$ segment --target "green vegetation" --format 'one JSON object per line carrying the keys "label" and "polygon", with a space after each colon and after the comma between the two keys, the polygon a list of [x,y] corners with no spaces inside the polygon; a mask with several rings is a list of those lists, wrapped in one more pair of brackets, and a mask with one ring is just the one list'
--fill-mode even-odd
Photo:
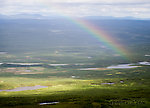
{"label": "green vegetation", "polygon": [[[45,52],[45,53],[40,52],[37,54],[33,52],[25,53],[8,54],[4,54],[0,55],[1,63],[5,63],[0,65],[0,90],[4,90],[13,89],[19,87],[30,87],[38,85],[47,86],[46,88],[36,89],[37,90],[14,91],[10,92],[6,91],[0,91],[0,107],[9,108],[45,108],[49,107],[54,108],[65,108],[69,107],[76,108],[111,108],[126,107],[130,108],[135,107],[148,107],[150,104],[149,96],[150,98],[150,79],[149,81],[150,72],[149,74],[150,66],[143,65],[139,65],[140,67],[128,69],[108,69],[105,67],[112,65],[123,63],[131,63],[127,60],[120,56],[112,56],[115,54],[106,54],[107,50],[105,49],[98,51],[98,50],[94,52],[89,46],[88,50],[82,51],[82,48],[77,51],[71,51],[67,52],[63,50],[56,53],[56,51]],[[9,63],[42,63],[39,65],[28,65],[6,64]],[[38,105],[43,102],[60,102],[54,105]],[[147,58],[139,58],[135,54],[136,58],[135,63],[141,60],[147,60]],[[96,68],[96,67],[100,69],[96,70],[80,70],[86,68]],[[66,63],[68,65],[56,65],[61,63],[64,64]],[[49,64],[57,64],[53,66]]]}
{"label": "green vegetation", "polygon": [[[35,107],[36,108],[47,108],[45,107],[60,108],[58,107],[65,108],[69,107],[78,108],[100,108],[100,107],[104,108],[111,107],[115,108],[120,107],[148,107],[150,104],[149,99],[150,95],[150,89],[149,84],[150,86],[149,74],[150,66],[144,66],[136,68],[130,69],[116,69],[94,70],[79,70],[82,66],[76,67],[78,66],[57,66],[55,67],[43,65],[43,67],[1,67],[0,80],[0,89],[3,90],[11,89],[19,87],[33,86],[38,85],[47,86],[47,88],[38,89],[36,90],[16,91],[12,92],[2,91],[0,93],[0,106],[6,108],[27,108],[25,107],[31,108]],[[42,102],[61,102],[54,105],[38,105]],[[108,84],[112,82],[114,84]]]}
{"label": "green vegetation", "polygon": [[[68,22],[54,20],[47,21],[47,20],[14,20],[10,21],[6,21],[1,25],[0,30],[1,30],[0,47],[0,108],[148,108],[150,105],[150,65],[135,64],[141,61],[145,61],[149,62],[149,57],[144,55],[150,55],[149,51],[150,47],[150,36],[149,38],[150,30],[150,21],[123,21],[119,20],[105,21],[101,21],[97,20],[92,22],[101,26],[105,30],[112,34],[113,38],[119,40],[120,42],[125,48],[129,52],[126,57],[119,54],[112,49],[97,40],[84,31]],[[133,65],[140,67],[127,69],[106,69],[107,66],[122,64],[127,64],[130,63],[136,63]],[[36,85],[47,86],[46,88],[36,89],[37,90],[14,91],[4,91],[2,90],[14,89],[20,87],[31,87]],[[41,103],[45,103],[47,102],[60,102],[53,105],[38,105]],[[38,63],[41,65],[20,65],[16,63]],[[52,32],[49,32],[52,30],[62,30],[61,34]],[[85,68],[99,68],[96,70],[81,70]]]}

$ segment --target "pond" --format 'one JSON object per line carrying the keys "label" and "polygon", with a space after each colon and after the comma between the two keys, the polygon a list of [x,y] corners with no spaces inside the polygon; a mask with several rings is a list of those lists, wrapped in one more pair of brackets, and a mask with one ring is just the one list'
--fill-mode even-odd
{"label": "pond", "polygon": [[139,62],[139,64],[144,65],[150,65],[150,62],[145,62],[147,61],[143,62]]}
{"label": "pond", "polygon": [[51,66],[65,66],[70,64],[48,64]]}
{"label": "pond", "polygon": [[20,87],[13,89],[4,90],[0,90],[0,92],[3,91],[11,92],[15,91],[19,91],[32,90],[43,88],[46,88],[48,86],[35,85],[37,86],[32,86],[24,87]]}
{"label": "pond", "polygon": [[60,103],[58,102],[42,102],[44,103],[39,103],[39,105],[52,105]]}
{"label": "pond", "polygon": [[123,69],[132,68],[136,68],[140,66],[131,66],[134,64],[118,64],[120,65],[116,65],[108,66],[107,69]]}
{"label": "pond", "polygon": [[112,85],[116,83],[110,82],[108,83],[101,83],[102,85],[105,84]]}
{"label": "pond", "polygon": [[114,65],[103,68],[82,68],[78,70],[101,70],[114,69],[123,69],[132,68],[136,68],[140,66],[131,66],[134,64],[120,64],[118,65]]}
{"label": "pond", "polygon": [[81,70],[108,70],[105,68],[80,68],[82,69],[78,69]]}
{"label": "pond", "polygon": [[0,52],[1,55],[6,54],[8,53],[6,52]]}

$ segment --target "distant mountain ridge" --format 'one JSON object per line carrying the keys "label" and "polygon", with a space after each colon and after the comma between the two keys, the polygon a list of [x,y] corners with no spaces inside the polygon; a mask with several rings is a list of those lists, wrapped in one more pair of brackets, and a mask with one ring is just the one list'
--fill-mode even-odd
{"label": "distant mountain ridge", "polygon": [[[34,14],[23,14],[9,15],[4,15],[0,14],[0,19],[52,19],[64,17],[60,15],[48,15]],[[150,18],[137,18],[129,16],[124,17],[120,17],[106,16],[87,16],[83,17],[79,17],[79,18],[84,19],[101,19],[112,20],[116,20],[114,19],[119,20],[150,20]]]}

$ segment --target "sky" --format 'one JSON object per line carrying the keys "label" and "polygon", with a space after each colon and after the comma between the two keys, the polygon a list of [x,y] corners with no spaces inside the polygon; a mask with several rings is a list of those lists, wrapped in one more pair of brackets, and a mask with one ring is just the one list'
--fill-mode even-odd
{"label": "sky", "polygon": [[0,15],[4,15],[11,16],[9,15],[27,14],[31,14],[29,15],[35,14],[39,14],[43,16],[59,15],[74,16],[80,17],[91,16],[105,16],[122,17],[126,17],[145,18],[150,18],[150,0],[0,0]]}

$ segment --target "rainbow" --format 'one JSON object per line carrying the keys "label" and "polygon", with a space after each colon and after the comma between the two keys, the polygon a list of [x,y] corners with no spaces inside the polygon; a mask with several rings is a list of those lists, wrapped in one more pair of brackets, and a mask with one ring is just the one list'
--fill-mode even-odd
{"label": "rainbow", "polygon": [[109,35],[103,30],[99,27],[93,24],[88,21],[79,19],[78,18],[74,18],[66,16],[65,15],[65,19],[69,20],[70,21],[79,27],[83,29],[87,32],[93,37],[99,41],[100,42],[107,46],[113,50],[118,54],[125,57],[127,56],[128,52],[124,46],[113,38],[113,37]]}
{"label": "rainbow", "polygon": [[[78,18],[76,18],[66,15],[63,13],[58,13],[57,11],[57,15],[58,14],[69,21],[73,23],[87,32],[93,37],[96,39],[101,43],[102,43],[110,48],[118,54],[125,57],[127,59],[128,57],[127,56],[129,53],[124,46],[113,38],[113,36],[109,35],[103,30],[99,27],[93,24],[88,21],[82,20]],[[44,2],[42,3],[46,6],[48,6],[49,3],[47,3],[45,4]],[[55,8],[58,9],[60,8],[61,9],[60,7],[56,5]]]}

